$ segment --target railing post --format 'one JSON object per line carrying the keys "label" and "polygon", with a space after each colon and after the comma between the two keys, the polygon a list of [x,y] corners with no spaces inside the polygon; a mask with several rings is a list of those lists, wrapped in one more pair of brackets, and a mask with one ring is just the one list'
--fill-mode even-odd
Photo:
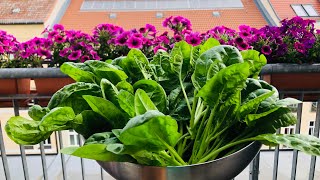
{"label": "railing post", "polygon": [[258,180],[259,178],[259,169],[260,155],[260,151],[252,162],[251,164],[250,162],[250,176],[249,174],[250,178],[248,179],[253,180]]}
{"label": "railing post", "polygon": [[[318,99],[317,104],[316,119],[315,123],[314,136],[318,138],[319,136],[320,120],[320,99]],[[316,156],[312,156],[311,159],[309,175],[309,180],[314,180],[314,176],[316,163]]]}

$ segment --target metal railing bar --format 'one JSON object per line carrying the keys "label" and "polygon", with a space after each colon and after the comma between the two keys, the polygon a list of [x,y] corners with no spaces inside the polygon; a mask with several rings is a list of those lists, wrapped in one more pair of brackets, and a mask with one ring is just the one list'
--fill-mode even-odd
{"label": "metal railing bar", "polygon": [[59,68],[4,68],[0,69],[0,77],[3,79],[7,78],[11,79],[24,78],[53,78],[68,77],[68,76],[62,73]]}
{"label": "metal railing bar", "polygon": [[45,99],[53,97],[51,96],[53,95],[49,95],[33,94],[10,94],[6,95],[0,95],[0,100],[4,100],[13,99],[17,100],[22,99],[35,99],[33,98],[41,99]]}
{"label": "metal railing bar", "polygon": [[[65,158],[64,154],[60,153],[61,159],[62,170],[63,180],[67,180],[66,169]],[[58,133],[58,138],[60,149],[61,149],[63,148],[62,135],[60,130]]]}
{"label": "metal railing bar", "polygon": [[47,169],[46,156],[45,158],[44,145],[42,141],[40,144],[40,151],[41,159],[43,174],[44,180],[47,180],[48,178]]}
{"label": "metal railing bar", "polygon": [[[301,104],[298,104],[297,113],[297,121],[295,130],[295,134],[300,134],[301,127],[302,113],[303,103],[299,103]],[[293,158],[292,163],[291,176],[291,180],[295,180],[296,178],[297,163],[298,161],[297,162],[298,156],[298,150],[293,150]],[[303,101],[304,95],[302,92],[299,97],[299,100]]]}
{"label": "metal railing bar", "polygon": [[252,162],[250,164],[250,170],[249,177],[250,175],[249,179],[252,180],[258,180],[259,178],[259,168],[260,156],[260,152],[259,152]]}
{"label": "metal railing bar", "polygon": [[[81,168],[82,180],[85,180],[85,175],[84,162],[83,158],[80,158]],[[82,146],[82,142],[80,134],[77,135],[77,136],[80,148]]]}
{"label": "metal railing bar", "polygon": [[[277,145],[275,149],[274,156],[273,171],[273,178],[271,179],[276,180],[277,180],[278,172],[279,155],[279,145]],[[279,99],[283,99],[284,95],[283,93],[280,93],[279,97],[281,98]],[[280,133],[280,129],[279,128],[276,132],[277,134]]]}
{"label": "metal railing bar", "polygon": [[[26,157],[25,149],[23,145],[19,145],[19,147],[21,155],[22,166],[23,168],[24,178],[25,180],[29,180],[29,175],[27,162]],[[14,109],[14,114],[15,116],[19,116],[19,104],[18,100],[14,99],[12,100]]]}
{"label": "metal railing bar", "polygon": [[0,123],[0,149],[2,161],[3,167],[4,169],[4,173],[6,180],[11,180],[10,175],[9,167],[8,165],[8,161],[5,149],[5,145],[4,144],[2,131],[1,122]]}
{"label": "metal railing bar", "polygon": [[104,176],[103,175],[104,171],[100,166],[100,170],[101,180],[104,180]]}
{"label": "metal railing bar", "polygon": [[[319,133],[320,121],[320,99],[318,99],[317,102],[317,107],[316,118],[314,131],[314,135],[315,137],[319,137]],[[316,163],[316,156],[312,156],[311,158],[310,167],[309,176],[309,180],[314,180],[315,169]]]}

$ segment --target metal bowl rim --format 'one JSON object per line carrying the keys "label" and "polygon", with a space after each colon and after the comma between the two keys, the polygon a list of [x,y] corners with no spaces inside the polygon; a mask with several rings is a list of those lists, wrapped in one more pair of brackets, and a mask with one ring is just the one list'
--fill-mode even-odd
{"label": "metal bowl rim", "polygon": [[[131,165],[140,167],[157,168],[161,169],[166,168],[171,168],[169,169],[176,168],[181,168],[188,167],[201,166],[207,164],[208,164],[225,159],[231,156],[233,156],[248,148],[248,147],[254,145],[252,144],[257,143],[261,144],[261,143],[257,141],[254,141],[252,142],[239,150],[227,156],[225,156],[221,158],[209,161],[202,163],[188,165],[180,166],[167,166],[163,167],[159,166],[148,166],[134,163],[128,162],[116,162],[119,163],[129,164]],[[103,162],[105,161],[101,161],[99,162]]]}

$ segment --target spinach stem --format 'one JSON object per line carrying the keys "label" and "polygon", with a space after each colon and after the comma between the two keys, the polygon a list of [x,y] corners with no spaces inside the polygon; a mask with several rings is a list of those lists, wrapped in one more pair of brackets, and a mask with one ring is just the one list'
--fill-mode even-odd
{"label": "spinach stem", "polygon": [[185,163],[184,161],[179,155],[174,148],[173,148],[164,141],[161,139],[159,139],[167,148],[171,155],[173,155],[177,160],[177,161],[183,165],[187,165],[186,161]]}
{"label": "spinach stem", "polygon": [[201,163],[205,162],[210,159],[214,156],[215,156],[219,153],[222,152],[222,151],[234,146],[245,142],[254,141],[254,138],[246,138],[248,139],[244,139],[231,143],[230,143],[214,151],[213,151],[206,156],[199,160],[197,163]]}
{"label": "spinach stem", "polygon": [[179,73],[179,80],[182,91],[187,104],[187,106],[189,110],[190,116],[192,114],[192,110],[189,102],[188,97],[185,91],[185,89],[183,85],[182,78],[181,80],[181,76]]}
{"label": "spinach stem", "polygon": [[162,157],[168,161],[173,163],[173,165],[178,166],[182,166],[182,164],[169,155],[164,151],[160,151],[160,153],[158,154],[162,155]]}
{"label": "spinach stem", "polygon": [[195,119],[197,105],[198,97],[196,97],[197,91],[198,90],[194,90],[194,97],[192,107],[191,113],[190,116],[191,114],[190,124],[190,128],[193,128]]}

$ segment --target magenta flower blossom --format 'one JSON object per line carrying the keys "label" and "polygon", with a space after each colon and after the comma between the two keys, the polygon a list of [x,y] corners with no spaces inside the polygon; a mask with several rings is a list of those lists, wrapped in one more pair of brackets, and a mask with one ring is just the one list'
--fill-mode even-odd
{"label": "magenta flower blossom", "polygon": [[60,44],[65,42],[66,40],[63,36],[59,35],[58,35],[54,37],[54,41]]}
{"label": "magenta flower blossom", "polygon": [[129,38],[127,42],[128,43],[126,43],[129,48],[135,48],[139,49],[143,47],[142,39],[138,38],[134,36],[133,36]]}
{"label": "magenta flower blossom", "polygon": [[154,47],[154,53],[156,54],[159,49],[160,51],[160,49],[165,51],[168,49],[160,45],[158,45]]}
{"label": "magenta flower blossom", "polygon": [[63,31],[64,30],[64,26],[60,24],[55,24],[53,27],[54,30],[57,31]]}
{"label": "magenta flower blossom", "polygon": [[167,18],[163,21],[163,24],[162,22],[163,27],[168,27],[170,22],[171,22],[171,21],[173,17],[174,16],[171,16]]}
{"label": "magenta flower blossom", "polygon": [[183,41],[181,40],[183,39],[182,36],[178,35],[174,35],[174,40],[177,42]]}
{"label": "magenta flower blossom", "polygon": [[49,50],[40,48],[37,50],[37,54],[41,57],[51,58],[52,55],[51,54]]}
{"label": "magenta flower blossom", "polygon": [[116,45],[119,45],[124,46],[126,43],[128,39],[127,33],[124,33],[116,37],[115,42]]}
{"label": "magenta flower blossom", "polygon": [[150,24],[146,24],[146,28],[148,32],[152,32],[156,33],[156,29],[155,26],[154,26]]}
{"label": "magenta flower blossom", "polygon": [[238,36],[235,40],[235,43],[238,45],[244,43],[244,42],[243,38],[239,37]]}
{"label": "magenta flower blossom", "polygon": [[201,43],[201,39],[199,33],[191,33],[187,35],[186,36],[186,42],[192,45],[192,46],[196,46],[200,44]]}
{"label": "magenta flower blossom", "polygon": [[82,50],[75,50],[77,51],[73,51],[69,54],[68,59],[71,60],[78,60],[82,54],[81,51]]}
{"label": "magenta flower blossom", "polygon": [[81,57],[80,61],[83,62],[84,62],[90,59],[89,56],[85,55]]}
{"label": "magenta flower blossom", "polygon": [[59,56],[63,57],[67,57],[66,56],[70,53],[68,52],[72,50],[68,48],[66,48],[64,49],[59,52]]}
{"label": "magenta flower blossom", "polygon": [[144,27],[143,27],[139,29],[139,32],[142,33],[146,33],[147,31],[148,30]]}
{"label": "magenta flower blossom", "polygon": [[239,28],[240,31],[243,32],[241,31],[250,32],[251,31],[251,27],[246,25],[240,25]]}
{"label": "magenta flower blossom", "polygon": [[301,53],[305,53],[306,51],[306,50],[303,44],[299,42],[295,42],[294,44],[294,48],[299,52]]}
{"label": "magenta flower blossom", "polygon": [[263,47],[262,45],[261,52],[265,55],[270,55],[272,52],[271,48],[269,47],[271,46],[265,45]]}
{"label": "magenta flower blossom", "polygon": [[53,38],[57,35],[60,34],[56,31],[52,31],[48,33],[48,38]]}
{"label": "magenta flower blossom", "polygon": [[237,46],[239,49],[240,50],[245,50],[249,49],[250,46],[246,43],[244,42],[242,43]]}
{"label": "magenta flower blossom", "polygon": [[[30,57],[31,54],[27,51],[22,51],[20,54],[21,57],[25,59]],[[1,46],[0,48],[1,50]]]}

